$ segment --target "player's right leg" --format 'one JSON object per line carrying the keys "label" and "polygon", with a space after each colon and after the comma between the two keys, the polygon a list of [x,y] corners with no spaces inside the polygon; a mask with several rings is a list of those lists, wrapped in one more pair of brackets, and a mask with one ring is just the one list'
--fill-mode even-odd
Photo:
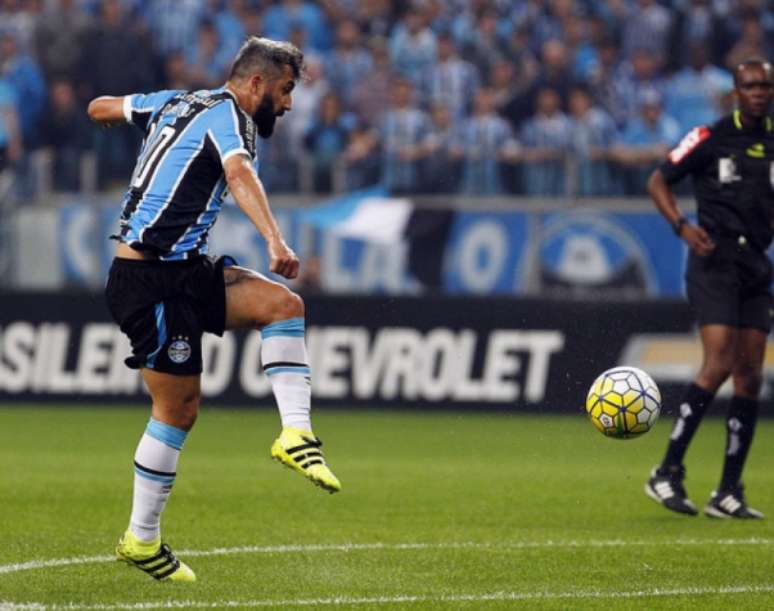
{"label": "player's right leg", "polygon": [[171,549],[161,540],[160,519],[175,480],[178,460],[184,442],[197,417],[200,394],[200,375],[181,376],[162,373],[145,368],[141,372],[153,400],[152,416],[138,445],[134,459],[134,488],[132,509],[129,527],[121,538],[116,549],[118,559],[137,567],[158,580],[189,582],[195,581],[195,574],[188,566],[177,559]]}
{"label": "player's right leg", "polygon": [[305,332],[304,305],[301,298],[279,283],[273,282],[253,271],[234,266],[224,268],[226,291],[226,328],[259,328],[262,334],[261,357],[263,369],[268,377],[277,403],[283,428],[279,436],[272,445],[271,454],[274,459],[303,475],[318,486],[332,493],[341,490],[341,484],[327,465],[321,449],[322,443],[312,431],[310,414],[311,404],[311,372],[304,338]]}
{"label": "player's right leg", "polygon": [[688,497],[683,484],[685,477],[684,457],[688,447],[719,387],[730,376],[733,366],[738,330],[734,327],[717,324],[707,324],[700,327],[704,358],[700,371],[695,380],[686,390],[682,397],[665,456],[661,464],[654,468],[648,481],[645,485],[645,491],[648,496],[668,509],[682,514],[697,515],[698,511]]}

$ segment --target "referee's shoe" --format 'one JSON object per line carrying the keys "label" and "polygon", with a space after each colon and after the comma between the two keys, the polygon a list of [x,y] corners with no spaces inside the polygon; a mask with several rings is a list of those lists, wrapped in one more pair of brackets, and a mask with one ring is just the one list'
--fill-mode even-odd
{"label": "referee's shoe", "polygon": [[683,465],[671,467],[654,467],[650,478],[645,485],[644,490],[646,495],[670,510],[679,513],[689,515],[697,515],[698,511],[693,502],[687,496],[683,483],[685,476],[685,469]]}
{"label": "referee's shoe", "polygon": [[765,515],[760,511],[748,506],[745,499],[743,486],[740,482],[736,487],[731,489],[713,492],[709,501],[704,508],[704,512],[708,517],[724,519],[730,518],[745,519],[762,519]]}

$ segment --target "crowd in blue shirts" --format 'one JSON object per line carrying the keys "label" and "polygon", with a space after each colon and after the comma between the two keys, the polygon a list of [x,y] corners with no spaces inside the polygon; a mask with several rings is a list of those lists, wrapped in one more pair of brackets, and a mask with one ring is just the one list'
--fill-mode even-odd
{"label": "crowd in blue shirts", "polygon": [[774,8],[762,0],[277,0],[0,0],[0,168],[12,168],[32,196],[36,151],[51,151],[54,189],[65,191],[81,189],[83,154],[95,153],[99,188],[110,188],[126,182],[136,155],[139,135],[129,128],[105,133],[88,124],[84,104],[95,94],[121,94],[165,88],[187,89],[220,86],[241,43],[250,34],[290,40],[303,49],[308,62],[307,78],[296,87],[293,112],[280,119],[274,137],[261,145],[261,175],[271,192],[351,190],[382,182],[395,193],[523,194],[533,196],[617,196],[643,193],[645,176],[688,129],[712,121],[733,107],[731,68],[749,56],[769,57],[774,33]]}

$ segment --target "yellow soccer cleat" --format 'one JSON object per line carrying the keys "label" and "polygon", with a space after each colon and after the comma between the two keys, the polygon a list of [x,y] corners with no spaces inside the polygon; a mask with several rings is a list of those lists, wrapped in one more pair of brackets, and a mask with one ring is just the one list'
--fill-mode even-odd
{"label": "yellow soccer cleat", "polygon": [[322,442],[310,432],[290,427],[285,427],[278,438],[274,442],[271,449],[272,458],[293,469],[306,477],[318,486],[332,493],[340,491],[342,485],[326,464],[321,450]]}
{"label": "yellow soccer cleat", "polygon": [[116,549],[117,559],[140,569],[159,581],[186,582],[192,582],[196,581],[195,573],[184,563],[178,560],[167,544],[161,542],[160,538],[147,543],[140,540],[128,529],[120,540]]}

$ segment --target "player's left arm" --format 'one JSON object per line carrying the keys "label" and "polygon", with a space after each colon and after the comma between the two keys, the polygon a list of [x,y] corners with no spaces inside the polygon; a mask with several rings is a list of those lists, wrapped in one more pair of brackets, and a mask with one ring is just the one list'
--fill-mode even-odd
{"label": "player's left arm", "polygon": [[92,100],[88,106],[88,115],[91,120],[106,127],[111,127],[116,125],[123,124],[127,122],[126,116],[124,110],[124,96],[101,96]]}
{"label": "player's left arm", "polygon": [[297,277],[300,265],[299,259],[291,248],[285,242],[278,225],[271,211],[267,196],[263,187],[248,156],[241,154],[234,154],[227,157],[223,164],[224,172],[229,189],[239,207],[266,240],[270,259],[270,271],[289,279]]}

